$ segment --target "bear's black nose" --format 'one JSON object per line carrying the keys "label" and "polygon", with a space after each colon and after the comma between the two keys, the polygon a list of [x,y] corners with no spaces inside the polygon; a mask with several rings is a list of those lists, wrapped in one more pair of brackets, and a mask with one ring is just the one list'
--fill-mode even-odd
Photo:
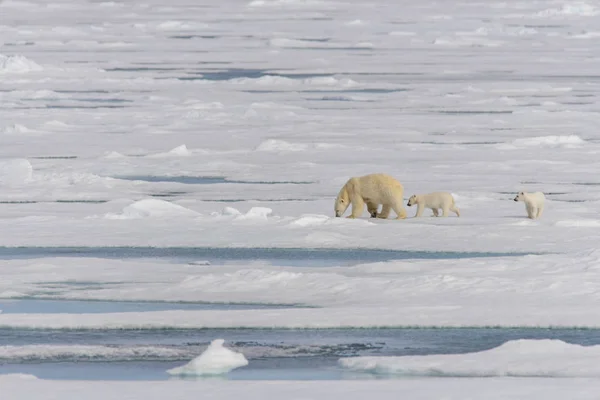
{"label": "bear's black nose", "polygon": [[513,200],[516,202],[518,202],[518,199],[516,198]]}

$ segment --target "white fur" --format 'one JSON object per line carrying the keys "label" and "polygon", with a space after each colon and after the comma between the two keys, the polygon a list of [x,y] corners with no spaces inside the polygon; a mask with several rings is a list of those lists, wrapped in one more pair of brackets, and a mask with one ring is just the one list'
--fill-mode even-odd
{"label": "white fur", "polygon": [[442,216],[447,217],[450,210],[459,217],[460,215],[459,209],[455,205],[454,197],[450,193],[444,192],[434,192],[432,193],[411,196],[407,204],[409,207],[415,204],[418,206],[415,217],[421,217],[423,212],[424,208],[428,208],[432,209],[433,213],[436,217],[439,216],[438,209],[442,209]]}
{"label": "white fur", "polygon": [[[336,198],[334,209],[336,217],[341,217],[347,209],[350,204],[352,204],[352,210],[351,215],[347,218],[357,218],[361,216],[364,210],[364,205],[366,204],[371,217],[383,218],[387,218],[392,210],[397,214],[399,220],[406,218],[406,212],[403,206],[403,193],[404,189],[401,183],[391,176],[379,173],[350,178],[342,188]],[[379,214],[377,210],[380,203],[382,206],[382,210]]]}
{"label": "white fur", "polygon": [[540,218],[542,214],[544,209],[545,197],[542,192],[535,192],[531,193],[523,192],[519,192],[513,201],[521,201],[525,202],[526,209],[528,218],[533,219]]}

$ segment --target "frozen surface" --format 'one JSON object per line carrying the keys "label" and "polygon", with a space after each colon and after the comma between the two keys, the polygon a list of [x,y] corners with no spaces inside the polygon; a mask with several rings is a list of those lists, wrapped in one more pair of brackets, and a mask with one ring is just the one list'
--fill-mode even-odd
{"label": "frozen surface", "polygon": [[0,384],[4,390],[11,394],[11,400],[28,400],[33,397],[46,399],[67,398],[84,394],[91,400],[122,397],[125,392],[131,398],[151,400],[177,397],[179,399],[197,399],[200,392],[205,399],[263,399],[267,397],[281,399],[329,399],[333,398],[358,399],[373,397],[380,399],[398,399],[398,392],[412,399],[419,400],[444,398],[450,400],[471,400],[480,399],[483,394],[486,399],[497,400],[536,398],[551,400],[558,400],[566,398],[578,400],[595,400],[600,389],[600,383],[597,379],[569,378],[554,380],[539,378],[524,378],[520,379],[500,378],[479,379],[469,378],[446,378],[413,380],[344,382],[250,382],[224,382],[217,379],[189,382],[60,382],[36,379],[31,375],[15,374],[0,377]]}
{"label": "frozen surface", "polygon": [[205,351],[185,365],[167,370],[167,373],[178,376],[194,376],[221,375],[231,371],[231,370],[248,365],[248,361],[242,353],[233,351],[223,346],[225,339],[214,339]]}
{"label": "frozen surface", "polygon": [[[0,313],[0,326],[7,328],[108,329],[283,327],[476,326],[600,326],[600,318],[593,306],[600,300],[600,195],[599,64],[600,8],[592,1],[494,1],[484,2],[287,0],[130,2],[4,0],[0,4],[0,277],[0,297],[6,299],[303,304],[313,308],[242,310],[118,310],[108,313]],[[404,221],[333,218],[333,199],[347,178],[374,172],[390,173],[405,185],[405,195],[445,190],[454,193],[461,218],[413,218],[414,207]],[[456,395],[482,392],[482,384],[504,388],[504,381],[436,381],[436,385],[414,381],[394,383],[381,397],[403,390]],[[539,386],[529,379],[511,385],[549,399],[568,392],[570,399],[586,393],[571,380]],[[526,220],[524,206],[510,201],[518,191],[544,191],[547,201],[543,218]],[[22,396],[62,389],[42,380],[26,387],[10,380]],[[279,257],[239,257],[240,249],[279,249]],[[401,258],[359,253],[358,249],[403,251]],[[148,398],[173,391],[166,386],[140,387]],[[333,252],[321,260],[300,253],[307,248]],[[347,387],[332,386],[327,396],[354,396]],[[236,255],[207,257],[214,248],[229,248]],[[271,393],[287,399],[296,385]],[[374,393],[367,382],[355,393]],[[228,396],[240,397],[241,389],[231,387]],[[264,396],[264,385],[247,396]],[[86,393],[103,394],[82,383]]]}
{"label": "frozen surface", "polygon": [[0,261],[0,272],[4,278],[0,283],[0,297],[9,298],[96,300],[198,302],[305,305],[313,308],[223,310],[161,309],[122,313],[116,310],[101,314],[81,313],[75,318],[67,314],[45,314],[31,310],[28,314],[0,313],[0,327],[104,328],[131,327],[155,328],[178,327],[280,327],[441,326],[600,327],[600,317],[590,305],[599,302],[597,286],[600,279],[598,250],[582,253],[495,257],[430,259],[410,259],[331,267],[331,263],[283,266],[276,260],[227,260],[210,264],[166,260],[130,259],[122,260],[95,258],[63,257]]}
{"label": "frozen surface", "polygon": [[500,376],[521,377],[600,377],[600,369],[597,362],[600,351],[600,346],[583,346],[566,343],[559,340],[518,340],[507,342],[496,348],[482,352],[454,355],[437,355],[394,357],[361,357],[340,359],[340,365],[351,370],[367,372],[378,374],[395,374],[405,376],[435,376],[480,377]]}

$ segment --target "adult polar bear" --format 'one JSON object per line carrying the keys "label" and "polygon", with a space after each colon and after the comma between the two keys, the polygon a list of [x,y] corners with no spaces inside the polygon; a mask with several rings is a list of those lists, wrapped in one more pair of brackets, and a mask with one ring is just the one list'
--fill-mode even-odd
{"label": "adult polar bear", "polygon": [[[351,215],[347,218],[357,218],[361,216],[363,212],[365,203],[371,217],[386,219],[392,209],[397,215],[397,219],[402,219],[406,218],[406,211],[403,205],[403,195],[404,189],[401,183],[391,176],[380,173],[376,173],[363,176],[350,178],[341,189],[337,195],[334,208],[336,217],[341,217],[352,203],[352,210]],[[380,203],[382,205],[382,209],[381,213],[376,212]]]}

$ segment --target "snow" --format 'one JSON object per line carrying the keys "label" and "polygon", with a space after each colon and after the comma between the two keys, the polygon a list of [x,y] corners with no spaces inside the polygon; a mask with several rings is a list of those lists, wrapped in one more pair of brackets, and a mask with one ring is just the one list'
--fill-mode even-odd
{"label": "snow", "polygon": [[[102,300],[204,301],[303,304],[315,307],[280,310],[176,311],[70,315],[0,314],[0,327],[37,328],[268,327],[485,326],[600,327],[600,320],[592,306],[599,301],[600,178],[600,134],[598,128],[598,6],[590,1],[401,2],[379,0],[374,3],[322,0],[183,1],[96,2],[80,1],[40,3],[18,0],[0,1],[0,221],[3,229],[0,244],[0,297]],[[461,218],[408,218],[404,221],[333,218],[333,199],[349,176],[385,171],[402,181],[406,195],[444,190],[455,194]],[[323,261],[314,255],[296,258],[216,260],[204,254],[179,257],[179,248],[320,249],[346,252],[348,257]],[[384,382],[382,397],[396,396],[399,391],[453,395],[485,392],[500,398],[505,381]],[[521,390],[537,391],[538,398],[585,398],[585,390],[573,381],[528,380],[510,383],[515,398]],[[544,191],[547,201],[542,219],[526,221],[522,206],[511,201],[518,191]],[[437,257],[353,262],[359,248],[428,252]],[[29,388],[2,377],[16,399],[49,390],[69,399],[68,387],[41,380]],[[117,259],[109,255],[127,247],[156,247],[168,255]],[[60,257],[43,247],[97,247],[95,255]],[[310,397],[316,386],[291,385],[273,392],[274,397]],[[173,382],[136,388],[140,395],[170,397]],[[111,399],[110,386],[80,383],[87,393]],[[322,395],[352,397],[350,383],[342,383]],[[501,257],[462,257],[459,252],[520,253]],[[373,395],[375,382],[363,382],[354,387]],[[178,382],[191,397],[207,391]],[[233,384],[227,397],[240,397],[246,390]],[[247,395],[264,398],[266,385]],[[79,349],[100,355],[108,349]],[[553,367],[552,360],[543,359],[539,367]]]}
{"label": "snow", "polygon": [[227,348],[223,347],[224,339],[214,339],[205,351],[199,356],[183,366],[170,369],[167,372],[172,375],[183,376],[193,376],[216,375],[224,374],[234,369],[248,365],[248,361],[243,354],[233,351]]}
{"label": "snow", "polygon": [[122,213],[116,214],[109,213],[104,216],[108,219],[130,219],[154,217],[155,218],[165,218],[192,217],[199,214],[194,211],[167,201],[155,199],[144,199],[135,202],[122,209]]}
{"label": "snow", "polygon": [[152,400],[158,400],[167,398],[196,399],[200,392],[205,399],[231,400],[242,398],[251,400],[269,398],[277,398],[294,400],[343,398],[351,400],[372,397],[380,399],[398,399],[398,393],[415,400],[437,399],[442,398],[448,400],[471,400],[480,399],[483,393],[488,400],[519,400],[525,398],[537,398],[549,400],[557,400],[567,398],[575,400],[595,400],[600,389],[600,383],[597,379],[571,378],[552,380],[540,378],[527,378],[517,379],[497,378],[480,379],[468,378],[444,378],[420,380],[368,381],[329,381],[325,384],[321,382],[301,381],[229,381],[225,382],[214,379],[188,382],[184,381],[151,382],[93,381],[53,381],[33,378],[35,377],[13,374],[0,377],[3,392],[10,393],[11,400],[27,400],[33,398],[68,398],[80,393],[86,393],[86,398],[93,400],[122,397],[125,392],[129,398]]}
{"label": "snow", "polygon": [[522,139],[517,139],[512,143],[518,146],[531,146],[535,147],[546,146],[560,146],[577,145],[581,145],[585,144],[585,141],[577,135],[570,135],[564,136],[552,136],[538,137]]}
{"label": "snow", "polygon": [[44,69],[41,66],[21,55],[5,56],[7,55],[0,54],[0,74],[9,73],[26,73],[32,71],[40,71]]}
{"label": "snow", "polygon": [[583,346],[571,344],[558,340],[515,340],[507,342],[496,348],[476,353],[444,355],[410,356],[400,357],[357,357],[340,359],[339,364],[345,368],[355,371],[362,371],[377,374],[394,374],[406,376],[432,376],[477,377],[505,376],[512,377],[592,377],[599,378],[600,370],[596,361],[600,353],[600,346]]}
{"label": "snow", "polygon": [[9,159],[7,160],[0,160],[0,184],[9,185],[23,185],[32,179],[33,169],[31,163],[26,159]]}

